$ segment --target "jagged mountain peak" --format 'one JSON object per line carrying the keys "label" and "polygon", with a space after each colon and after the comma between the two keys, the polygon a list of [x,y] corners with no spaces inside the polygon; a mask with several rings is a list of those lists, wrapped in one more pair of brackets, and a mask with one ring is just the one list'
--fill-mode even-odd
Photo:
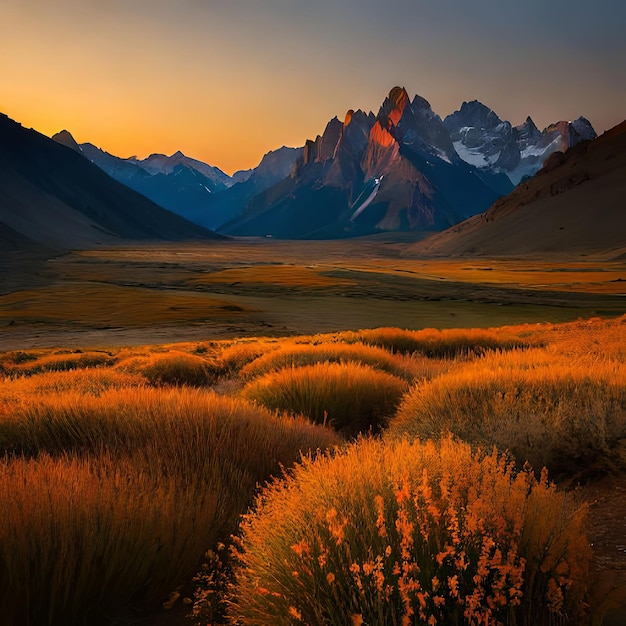
{"label": "jagged mountain peak", "polygon": [[515,127],[519,132],[523,132],[529,135],[533,135],[540,132],[538,128],[530,116],[527,116],[526,120],[521,124]]}
{"label": "jagged mountain peak", "polygon": [[[389,92],[376,115],[349,108],[341,123],[337,117],[329,121],[322,135],[306,142],[302,157],[290,177],[252,199],[240,217],[222,226],[222,232],[237,235],[261,235],[269,233],[277,237],[302,238],[346,237],[386,230],[439,229],[487,207],[501,193],[491,186],[491,173],[476,175],[475,171],[458,157],[440,117],[434,113],[428,101],[417,95],[411,101],[405,87],[395,86]],[[505,179],[502,184],[509,190],[512,185]]]}
{"label": "jagged mountain peak", "polygon": [[564,152],[554,152],[536,175],[520,184],[508,195],[495,202],[487,211],[417,244],[411,250],[410,255],[442,256],[447,258],[465,256],[526,258],[530,255],[553,256],[575,255],[582,258],[595,254],[611,251],[615,258],[625,258],[623,184],[626,179],[626,121],[595,140],[580,143]]}
{"label": "jagged mountain peak", "polygon": [[389,130],[397,126],[409,101],[409,96],[404,87],[395,86],[390,91],[388,96],[383,103],[380,109],[377,117],[377,121],[382,129]]}
{"label": "jagged mountain peak", "polygon": [[73,150],[82,154],[82,150],[80,146],[69,131],[64,129],[58,132],[52,136],[52,140]]}
{"label": "jagged mountain peak", "polygon": [[598,136],[590,122],[585,117],[581,116],[571,122],[571,127],[580,138],[581,141],[593,140]]}
{"label": "jagged mountain peak", "polygon": [[431,109],[430,102],[420,95],[416,94],[411,104],[412,109]]}
{"label": "jagged mountain peak", "polygon": [[494,111],[475,99],[469,102],[463,102],[460,109],[446,117],[443,122],[450,134],[456,151],[462,159],[482,170],[505,173],[515,185],[523,178],[536,173],[546,158],[555,151],[563,151],[583,140],[593,139],[596,135],[590,123],[584,118],[579,118],[573,122],[562,121],[552,124],[540,131],[530,116],[519,126],[513,127],[510,122],[501,120]]}
{"label": "jagged mountain peak", "polygon": [[451,132],[463,128],[472,127],[470,128],[492,129],[502,124],[502,121],[495,112],[484,104],[477,100],[465,101],[461,104],[460,109],[449,115],[443,120],[444,124]]}

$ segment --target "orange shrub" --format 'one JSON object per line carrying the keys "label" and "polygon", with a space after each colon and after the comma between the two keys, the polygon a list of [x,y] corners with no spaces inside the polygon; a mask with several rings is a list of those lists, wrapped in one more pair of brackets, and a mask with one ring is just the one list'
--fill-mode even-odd
{"label": "orange shrub", "polygon": [[33,395],[49,392],[60,392],[72,390],[82,393],[98,394],[109,389],[119,389],[145,385],[146,381],[144,377],[138,374],[132,374],[120,371],[113,368],[89,368],[84,369],[65,371],[54,371],[37,374],[28,377],[24,376],[9,378],[4,381],[0,390],[0,399],[8,392],[24,396]]}
{"label": "orange shrub", "polygon": [[[55,371],[6,379],[0,382],[0,433],[7,433],[1,424],[4,417],[8,418],[10,423],[15,411],[37,400],[39,396],[54,393],[59,393],[71,391],[76,393],[97,395],[109,389],[124,389],[145,385],[146,381],[141,375],[120,372],[110,368],[91,368],[72,371]],[[0,447],[3,434],[0,434]]]}
{"label": "orange shrub", "polygon": [[162,458],[158,465],[178,471],[193,470],[193,463],[204,464],[210,458],[218,459],[225,465],[234,464],[255,475],[266,475],[278,468],[277,463],[297,460],[300,451],[328,447],[340,441],[332,431],[312,424],[306,420],[278,417],[261,407],[254,406],[241,399],[219,396],[210,391],[187,388],[156,389],[148,387],[108,390],[97,396],[70,391],[40,395],[22,403],[0,421],[0,439],[4,450],[34,455],[44,452],[57,455],[68,453],[97,453],[102,450],[117,454],[142,454],[145,449],[158,450]]}
{"label": "orange shrub", "polygon": [[22,626],[26,624],[62,624],[68,626],[111,623],[113,617],[133,607],[150,605],[162,600],[180,581],[190,574],[209,541],[216,518],[219,493],[200,482],[151,474],[135,463],[106,456],[91,459],[51,458],[45,455],[36,460],[17,459],[0,461],[0,499],[3,503],[0,530],[0,600],[3,626]]}
{"label": "orange shrub", "polygon": [[447,329],[443,330],[427,329],[417,331],[403,330],[396,328],[376,328],[378,329],[363,330],[350,334],[345,338],[349,341],[359,341],[366,344],[382,347],[392,352],[409,353],[421,353],[430,358],[454,358],[459,356],[478,355],[490,350],[500,349],[505,350],[528,347],[531,343],[522,340],[516,336],[506,332],[480,329]]}
{"label": "orange shrub", "polygon": [[107,390],[97,395],[68,391],[38,394],[14,405],[12,411],[0,419],[0,443],[6,455],[0,462],[0,501],[3,505],[0,532],[0,598],[3,626],[20,626],[25,623],[75,625],[96,623],[99,616],[110,619],[129,603],[151,603],[189,578],[207,549],[233,532],[240,514],[246,509],[258,485],[305,454],[340,443],[333,432],[302,419],[282,418],[245,402],[197,389],[139,387]]}
{"label": "orange shrub", "polygon": [[389,415],[393,413],[407,387],[406,382],[385,372],[355,363],[319,363],[309,366],[283,369],[267,374],[248,383],[241,392],[243,396],[267,407],[305,416],[318,423],[328,423],[338,430],[351,435],[372,429],[377,432]]}
{"label": "orange shrub", "polygon": [[216,367],[210,362],[200,356],[173,350],[168,352],[154,353],[147,357],[132,357],[119,363],[119,370],[140,373],[152,385],[170,385],[209,386],[215,382],[217,377]]}
{"label": "orange shrub", "polygon": [[306,345],[290,344],[260,356],[242,368],[239,374],[244,378],[254,378],[268,373],[275,370],[327,362],[347,363],[352,362],[366,365],[404,379],[411,380],[420,375],[418,361],[409,358],[393,355],[386,350],[361,344],[326,343],[328,344]]}
{"label": "orange shrub", "polygon": [[244,519],[236,553],[234,596],[228,613],[235,624],[285,624],[493,624],[544,625],[566,622],[583,624],[590,555],[586,532],[586,510],[567,501],[544,476],[538,481],[530,471],[515,473],[512,464],[495,452],[489,455],[472,452],[469,445],[445,440],[439,444],[401,441],[360,440],[345,451],[297,465],[289,476],[268,486],[258,497],[255,508]]}
{"label": "orange shrub", "polygon": [[106,366],[112,366],[117,360],[107,352],[83,352],[78,350],[73,352],[68,351],[39,355],[34,355],[19,352],[14,354],[13,358],[4,361],[5,372],[9,374],[29,375],[49,371],[63,371]]}
{"label": "orange shrub", "polygon": [[539,339],[546,343],[550,351],[568,355],[593,355],[614,358],[626,362],[626,314],[617,318],[611,319],[594,318],[567,323],[542,326],[533,334]]}
{"label": "orange shrub", "polygon": [[236,342],[231,344],[223,350],[219,360],[222,372],[226,374],[234,374],[239,372],[242,367],[261,356],[279,348],[285,344],[281,341],[276,340],[274,341],[256,341]]}
{"label": "orange shrub", "polygon": [[611,464],[612,447],[626,435],[626,367],[616,362],[579,360],[568,364],[558,357],[548,357],[544,363],[533,363],[532,357],[526,360],[512,353],[513,364],[507,368],[507,355],[492,355],[472,366],[445,374],[427,383],[414,386],[404,399],[389,426],[389,434],[425,438],[436,438],[449,433],[474,444],[495,445],[500,449],[509,449],[521,465],[527,460],[537,469],[546,466],[553,472],[577,473],[590,468],[605,469]]}

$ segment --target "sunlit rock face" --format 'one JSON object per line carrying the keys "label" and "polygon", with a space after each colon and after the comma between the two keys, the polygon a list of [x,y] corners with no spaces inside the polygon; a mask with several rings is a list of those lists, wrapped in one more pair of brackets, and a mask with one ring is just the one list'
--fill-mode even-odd
{"label": "sunlit rock face", "polygon": [[306,142],[302,157],[289,178],[251,201],[244,216],[226,225],[221,232],[239,235],[271,235],[281,237],[344,237],[390,230],[421,230],[445,228],[476,212],[484,210],[500,195],[513,187],[510,183],[488,173],[480,175],[457,155],[447,129],[424,98],[416,95],[412,101],[404,87],[392,88],[376,115],[358,110],[348,110],[342,123],[337,117],[330,120],[321,136]]}

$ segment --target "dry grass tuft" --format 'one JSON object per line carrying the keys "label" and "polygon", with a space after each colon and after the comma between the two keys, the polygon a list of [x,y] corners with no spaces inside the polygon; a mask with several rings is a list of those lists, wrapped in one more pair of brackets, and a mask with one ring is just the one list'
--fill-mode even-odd
{"label": "dry grass tuft", "polygon": [[53,458],[43,454],[36,460],[17,459],[0,461],[0,498],[3,503],[2,523],[0,527],[0,566],[2,623],[7,626],[27,624],[106,624],[130,606],[144,606],[156,603],[182,579],[188,575],[204,549],[216,517],[219,493],[212,489],[205,489],[200,481],[161,476],[156,471],[151,473],[134,462],[104,455],[96,458]]}
{"label": "dry grass tuft", "polygon": [[107,352],[90,351],[86,352],[78,351],[64,351],[57,353],[37,354],[22,352],[10,353],[1,360],[2,369],[6,375],[31,375],[44,372],[64,371],[100,367],[109,367],[116,363],[116,358]]}
{"label": "dry grass tuft", "polygon": [[68,392],[97,395],[109,389],[127,389],[135,387],[145,386],[146,380],[141,375],[125,373],[109,368],[97,368],[81,370],[48,372],[29,376],[23,376],[8,378],[0,382],[0,420],[7,415],[10,419],[17,407],[27,405],[39,396]]}
{"label": "dry grass tuft", "polygon": [[318,423],[328,423],[336,429],[350,435],[370,430],[378,431],[387,419],[394,411],[407,387],[406,382],[385,372],[355,363],[318,363],[308,366],[278,370],[256,379],[247,384],[241,393],[244,397],[270,408],[303,415]]}
{"label": "dry grass tuft", "polygon": [[3,517],[0,526],[0,580],[7,582],[0,591],[4,626],[20,626],[25,623],[75,625],[110,620],[131,605],[135,607],[150,604],[192,576],[204,552],[234,531],[238,518],[248,505],[257,485],[300,458],[300,454],[339,444],[335,433],[301,419],[281,418],[238,399],[221,397],[199,389],[138,387],[105,390],[93,395],[70,390],[34,394],[26,392],[0,420],[0,444],[6,456],[0,465],[0,499],[3,503]]}
{"label": "dry grass tuft", "polygon": [[[298,367],[326,362],[343,363],[359,363],[410,381],[418,377],[425,377],[434,368],[429,368],[427,362],[391,354],[386,350],[361,344],[323,343],[316,345],[287,345],[278,349],[260,356],[240,370],[240,375],[244,378],[254,378],[271,372],[289,367]],[[426,372],[422,372],[420,366],[425,366]]]}
{"label": "dry grass tuft", "polygon": [[581,359],[569,362],[546,351],[532,351],[527,354],[513,353],[491,355],[466,368],[448,373],[427,383],[414,386],[400,406],[389,427],[390,434],[424,438],[437,438],[450,432],[464,441],[482,445],[496,445],[500,450],[509,449],[521,465],[526,460],[538,469],[546,465],[554,473],[576,474],[582,471],[611,469],[612,449],[626,434],[626,366],[613,361]]}
{"label": "dry grass tuft", "polygon": [[538,481],[531,472],[515,473],[512,464],[495,452],[489,455],[473,453],[469,445],[447,440],[438,443],[362,440],[342,452],[312,461],[305,459],[288,477],[269,486],[258,498],[254,511],[243,520],[230,617],[236,624],[450,624],[489,624],[504,623],[536,626],[583,622],[590,556],[586,533],[586,508],[573,505],[543,477]]}
{"label": "dry grass tuft", "polygon": [[402,353],[407,354],[420,353],[430,358],[450,358],[480,355],[490,350],[505,350],[529,347],[531,343],[507,332],[478,329],[448,329],[444,330],[426,329],[417,331],[403,330],[396,328],[378,328],[345,334],[344,340],[351,342],[356,341],[384,348],[394,353]]}
{"label": "dry grass tuft", "polygon": [[221,369],[225,374],[230,375],[236,374],[246,365],[259,357],[272,351],[277,350],[283,346],[283,342],[277,341],[237,341],[223,349],[219,360],[221,365]]}
{"label": "dry grass tuft", "polygon": [[151,385],[184,385],[197,387],[210,386],[216,382],[218,370],[213,363],[202,357],[184,352],[174,350],[162,353],[156,353],[143,357],[139,356],[126,359],[118,363],[118,368],[122,371],[141,374]]}

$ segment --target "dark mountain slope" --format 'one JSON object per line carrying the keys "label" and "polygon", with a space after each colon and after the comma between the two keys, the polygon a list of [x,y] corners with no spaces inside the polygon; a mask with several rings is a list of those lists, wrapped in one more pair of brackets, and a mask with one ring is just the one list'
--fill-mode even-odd
{"label": "dark mountain slope", "polygon": [[67,249],[126,239],[159,239],[170,240],[215,238],[217,235],[163,209],[127,187],[117,182],[73,150],[59,144],[33,130],[27,130],[4,115],[0,115],[0,223],[5,234],[3,245],[23,246],[26,239],[48,247]]}

